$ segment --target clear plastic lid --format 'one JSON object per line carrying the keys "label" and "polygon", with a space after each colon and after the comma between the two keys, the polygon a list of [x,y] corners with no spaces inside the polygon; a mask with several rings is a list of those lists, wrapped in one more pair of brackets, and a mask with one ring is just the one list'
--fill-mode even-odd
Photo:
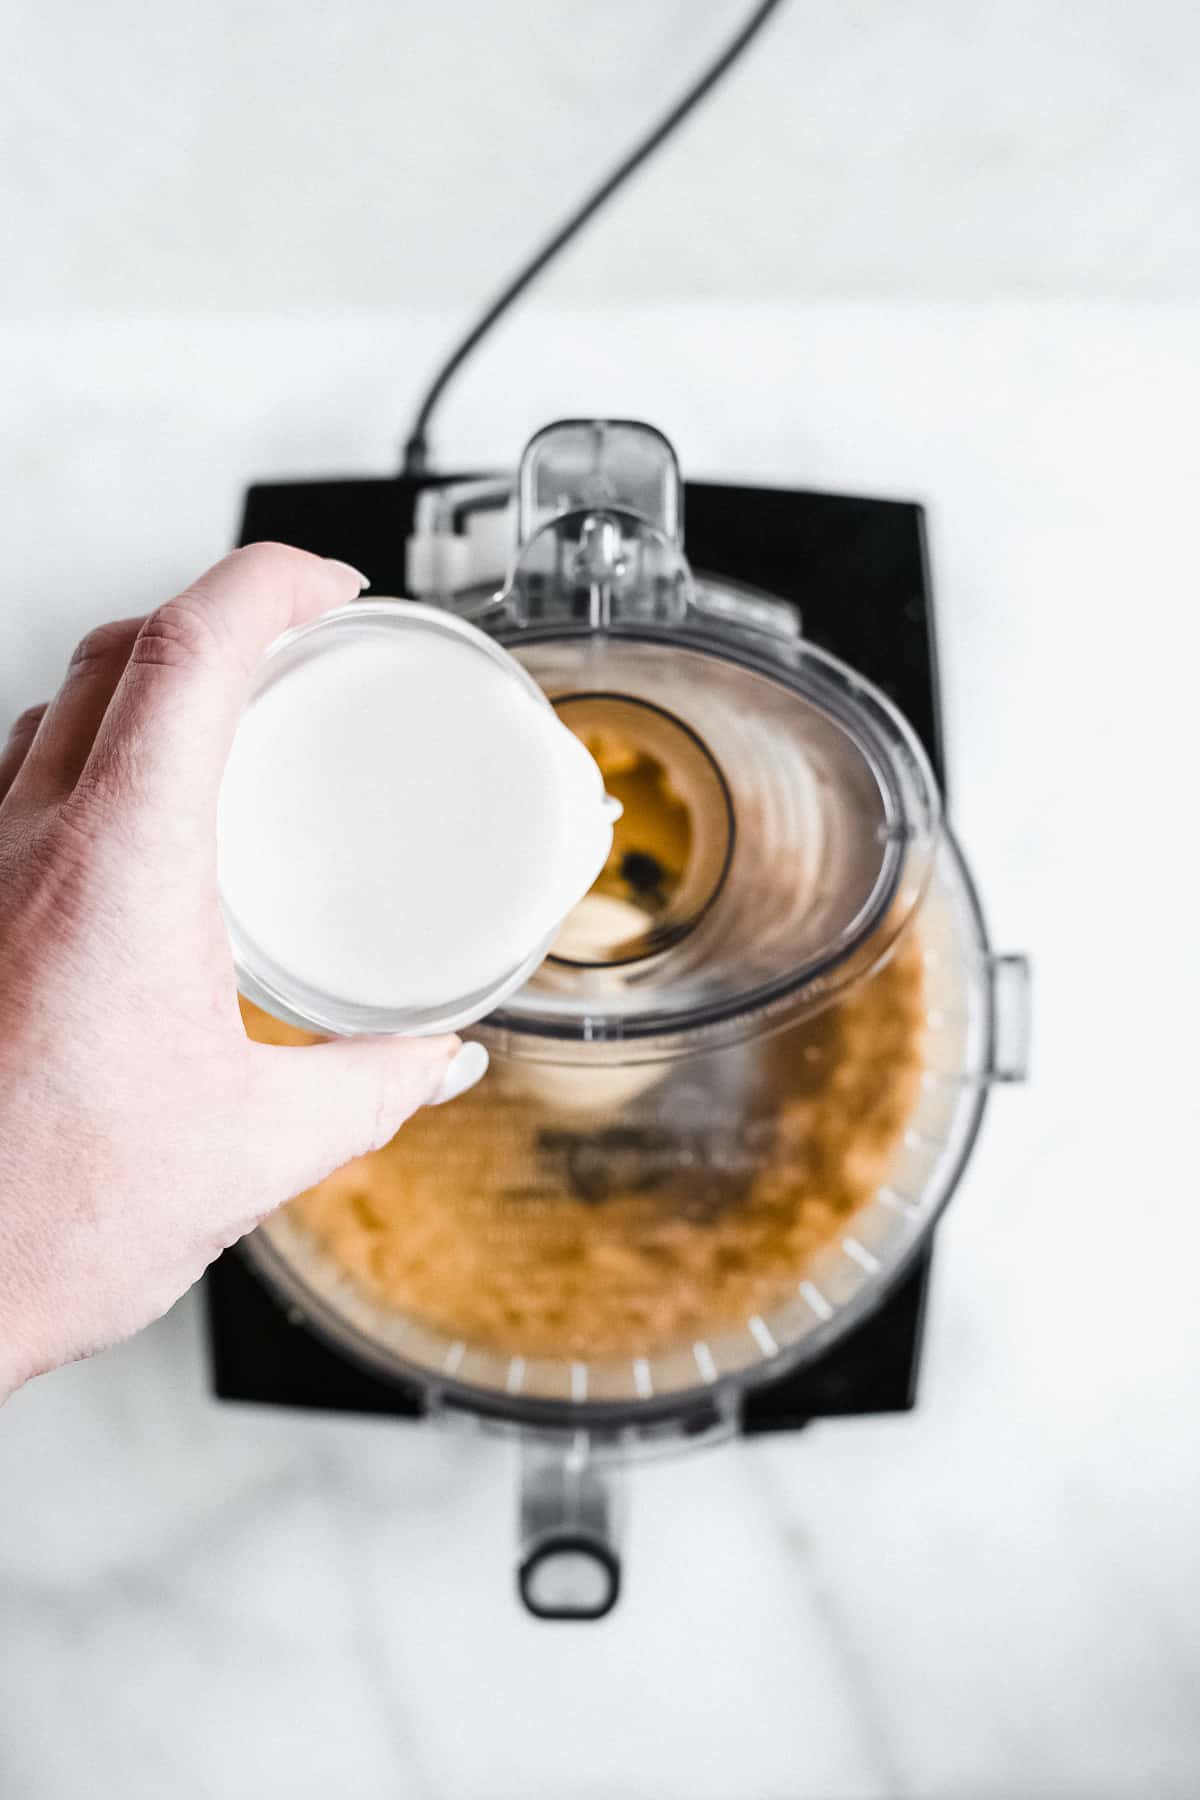
{"label": "clear plastic lid", "polygon": [[504,593],[477,616],[518,660],[592,752],[625,810],[598,888],[569,919],[547,959],[493,1020],[518,1054],[548,1037],[581,1044],[588,1060],[605,1041],[673,1056],[684,1033],[695,1050],[788,1022],[827,1004],[884,959],[915,913],[928,885],[940,826],[940,800],[929,763],[913,730],[885,696],[850,668],[803,641],[794,614],[769,598],[694,577],[682,547],[682,486],[673,450],[657,430],[629,421],[570,421],[541,431],[526,450],[518,479],[518,553]]}

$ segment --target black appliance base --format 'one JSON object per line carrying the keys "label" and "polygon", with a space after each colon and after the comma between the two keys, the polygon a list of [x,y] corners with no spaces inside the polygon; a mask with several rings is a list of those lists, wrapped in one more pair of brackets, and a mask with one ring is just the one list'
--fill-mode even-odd
{"label": "black appliance base", "polygon": [[[913,504],[765,488],[689,483],[686,490],[686,545],[694,568],[766,590],[798,605],[806,638],[851,663],[895,700],[922,737],[945,792],[933,616],[921,509]],[[387,1382],[356,1366],[286,1315],[234,1251],[223,1256],[205,1277],[214,1392],[224,1400],[420,1418],[425,1407],[419,1388]],[[753,1391],[744,1402],[743,1427],[749,1433],[794,1429],[816,1418],[906,1411],[915,1404],[930,1256],[928,1249],[877,1310],[816,1363]],[[370,577],[375,594],[403,593],[405,544],[421,482],[402,478],[263,484],[248,491],[239,541],[278,540],[350,562]]]}

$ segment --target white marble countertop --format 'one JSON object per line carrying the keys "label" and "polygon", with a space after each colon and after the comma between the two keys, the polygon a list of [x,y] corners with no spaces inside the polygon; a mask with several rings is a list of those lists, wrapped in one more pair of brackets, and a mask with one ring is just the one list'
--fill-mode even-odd
{"label": "white marble countertop", "polygon": [[[129,1346],[31,1385],[0,1416],[0,1791],[4,1800],[414,1796],[414,1800],[757,1800],[1181,1795],[1200,1790],[1200,1336],[1195,1299],[1200,1243],[1194,1153],[1197,630],[1195,516],[1200,480],[1200,322],[1162,307],[726,306],[563,312],[537,306],[506,328],[450,401],[440,439],[446,462],[510,459],[531,427],[561,412],[634,410],[668,429],[691,471],[926,500],[943,643],[954,813],[1002,947],[1030,947],[1037,961],[1035,1082],[998,1098],[975,1162],[941,1232],[920,1407],[912,1417],[841,1423],[641,1470],[634,1481],[625,1601],[600,1628],[539,1628],[512,1601],[513,1469],[509,1449],[421,1428],[224,1408],[208,1398],[196,1299]],[[389,469],[409,398],[446,326],[429,316],[351,312],[311,317],[13,325],[0,343],[5,592],[0,618],[0,713],[44,695],[86,625],[154,602],[228,546],[251,477]]]}

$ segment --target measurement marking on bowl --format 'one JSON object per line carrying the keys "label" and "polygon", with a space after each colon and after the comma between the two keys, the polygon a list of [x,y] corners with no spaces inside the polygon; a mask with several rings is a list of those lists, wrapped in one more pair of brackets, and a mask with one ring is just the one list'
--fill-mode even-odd
{"label": "measurement marking on bowl", "polygon": [[465,1354],[465,1343],[461,1340],[457,1340],[450,1346],[445,1356],[443,1366],[445,1373],[452,1375],[457,1372]]}
{"label": "measurement marking on bowl", "polygon": [[709,1345],[703,1341],[699,1341],[693,1344],[693,1355],[697,1366],[704,1380],[708,1383],[714,1383],[718,1378],[718,1371]]}
{"label": "measurement marking on bowl", "polygon": [[636,1391],[641,1398],[650,1398],[653,1393],[653,1381],[648,1361],[644,1358],[635,1358],[632,1362],[632,1367]]}
{"label": "measurement marking on bowl", "polygon": [[816,1286],[810,1281],[800,1282],[798,1291],[817,1317],[823,1321],[830,1319],[833,1315],[834,1308]]}
{"label": "measurement marking on bowl", "polygon": [[517,1356],[511,1359],[508,1368],[506,1380],[506,1390],[511,1396],[519,1393],[523,1384],[525,1373],[525,1358]]}
{"label": "measurement marking on bowl", "polygon": [[919,1216],[921,1209],[918,1203],[894,1189],[886,1186],[881,1186],[877,1194],[881,1202],[907,1217],[911,1218]]}
{"label": "measurement marking on bowl", "polygon": [[778,1344],[766,1323],[759,1315],[753,1315],[748,1321],[748,1328],[764,1355],[769,1356],[774,1355],[778,1349]]}
{"label": "measurement marking on bowl", "polygon": [[571,1365],[571,1397],[574,1402],[581,1402],[586,1398],[588,1382],[588,1370],[586,1364],[574,1361]]}
{"label": "measurement marking on bowl", "polygon": [[844,1253],[867,1273],[876,1273],[881,1266],[879,1259],[858,1240],[850,1235],[841,1240]]}

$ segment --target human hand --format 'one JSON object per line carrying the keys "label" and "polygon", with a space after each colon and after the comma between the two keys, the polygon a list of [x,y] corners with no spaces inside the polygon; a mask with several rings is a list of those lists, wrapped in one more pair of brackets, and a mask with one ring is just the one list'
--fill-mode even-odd
{"label": "human hand", "polygon": [[32,1375],[128,1335],[164,1312],[218,1254],[279,1205],[353,1157],[382,1146],[417,1107],[458,1091],[478,1072],[476,1050],[448,1074],[459,1039],[341,1041],[306,1049],[263,1046],[245,1037],[216,889],[216,802],[225,758],[258,657],[278,634],[356,596],[364,582],[348,566],[278,545],[260,544],[233,553],[150,617],[105,625],[82,640],[54,701],[19,718],[0,758],[0,1399]]}

